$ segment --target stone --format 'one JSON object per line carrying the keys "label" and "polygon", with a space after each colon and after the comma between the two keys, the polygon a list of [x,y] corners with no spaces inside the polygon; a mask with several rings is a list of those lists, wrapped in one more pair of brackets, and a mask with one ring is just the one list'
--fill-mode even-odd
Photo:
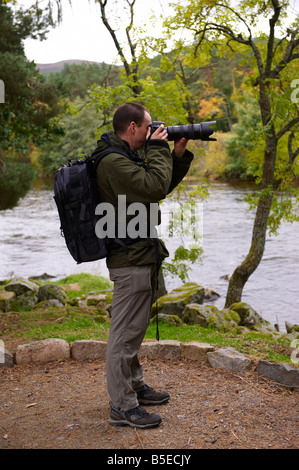
{"label": "stone", "polygon": [[13,354],[8,351],[7,349],[2,346],[1,341],[0,343],[0,368],[5,368],[3,367],[10,368],[14,366]]}
{"label": "stone", "polygon": [[268,321],[263,319],[251,306],[244,302],[239,302],[231,305],[230,310],[237,312],[240,317],[240,325],[253,329],[267,332],[267,331],[271,332],[276,331],[275,327],[271,325]]}
{"label": "stone", "polygon": [[211,301],[215,300],[221,296],[218,292],[210,288],[206,287],[204,289],[204,298],[205,302],[207,300]]}
{"label": "stone", "polygon": [[38,298],[37,291],[29,291],[17,296],[14,300],[10,301],[8,306],[9,310],[18,310],[16,311],[22,310],[29,311],[33,309],[38,301]]}
{"label": "stone", "polygon": [[285,324],[286,330],[288,334],[295,332],[299,332],[299,325],[295,324],[291,324],[291,323],[286,321]]}
{"label": "stone", "polygon": [[141,345],[138,356],[149,359],[156,358],[158,357],[158,348],[159,342],[157,341],[144,341]]}
{"label": "stone", "polygon": [[107,342],[98,340],[76,340],[71,345],[71,355],[73,359],[84,361],[92,361],[96,359],[105,359],[106,355]]}
{"label": "stone", "polygon": [[179,359],[181,356],[180,342],[175,340],[163,340],[158,342],[158,354],[160,358],[165,359]]}
{"label": "stone", "polygon": [[189,359],[194,361],[203,362],[207,362],[207,353],[215,350],[215,348],[211,345],[207,343],[192,341],[193,342],[181,343],[181,354],[183,358]]}
{"label": "stone", "polygon": [[160,341],[155,341],[143,342],[140,349],[139,354],[140,356],[152,359],[154,358],[169,359],[177,359],[181,357],[180,342],[175,340],[162,340]]}
{"label": "stone", "polygon": [[0,293],[0,310],[5,311],[7,311],[9,308],[10,302],[14,300],[16,296],[15,292],[2,290]]}
{"label": "stone", "polygon": [[[166,324],[170,326],[181,326],[183,325],[183,321],[176,315],[169,315],[160,313],[159,315],[158,313],[158,322]],[[151,323],[155,323],[156,321],[156,316],[151,319]]]}
{"label": "stone", "polygon": [[54,338],[51,338],[43,340],[37,341],[22,345],[18,345],[16,353],[16,364],[24,364],[32,362],[42,363],[58,361],[63,360],[70,358],[70,346],[68,342],[62,339]]}
{"label": "stone", "polygon": [[34,308],[36,309],[39,308],[46,308],[57,307],[59,308],[64,306],[59,300],[55,299],[49,299],[37,303]]}
{"label": "stone", "polygon": [[5,285],[4,289],[7,291],[13,292],[18,296],[19,296],[28,292],[37,292],[39,288],[39,286],[35,283],[31,281],[25,279],[17,278],[13,278],[15,279],[12,279]]}
{"label": "stone", "polygon": [[40,302],[51,299],[55,299],[59,301],[61,304],[65,305],[70,299],[69,295],[62,289],[57,286],[58,285],[50,284],[46,284],[42,286],[41,286],[38,291],[38,302]]}
{"label": "stone", "polygon": [[203,327],[208,327],[217,329],[221,331],[228,331],[235,327],[239,325],[240,319],[238,313],[227,309],[223,310],[219,310],[216,306],[210,305],[200,305],[196,303],[186,304],[182,316],[182,318],[185,323],[192,324],[198,324]]}
{"label": "stone", "polygon": [[258,373],[263,376],[286,386],[291,387],[299,387],[299,369],[289,366],[288,364],[274,363],[264,360],[259,360],[258,364],[255,370]]}
{"label": "stone", "polygon": [[84,294],[76,298],[79,308],[91,307],[95,306],[93,307],[101,308],[105,310],[108,310],[108,306],[112,303],[113,291],[114,290],[109,289],[98,292],[91,292],[87,294]]}
{"label": "stone", "polygon": [[207,355],[208,361],[212,367],[217,367],[222,369],[226,369],[235,370],[241,372],[243,372],[251,368],[252,364],[251,359],[247,357],[235,349],[230,347],[224,347],[212,352],[208,352]]}
{"label": "stone", "polygon": [[[159,298],[157,302],[158,313],[172,315],[178,315],[181,319],[181,316],[186,305],[190,303],[195,303],[202,304],[204,300],[204,288],[196,283],[187,283],[182,286],[173,290],[169,293]],[[156,315],[156,306],[154,303],[152,310],[152,316]]]}

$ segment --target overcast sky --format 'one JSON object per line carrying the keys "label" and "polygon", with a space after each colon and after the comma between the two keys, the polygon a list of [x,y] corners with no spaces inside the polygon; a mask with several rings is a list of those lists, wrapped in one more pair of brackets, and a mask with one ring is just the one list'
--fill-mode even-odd
{"label": "overcast sky", "polygon": [[[117,56],[116,49],[108,31],[102,23],[101,18],[100,5],[93,0],[72,0],[72,6],[70,6],[68,0],[62,0],[63,8],[63,19],[61,24],[55,28],[50,30],[45,41],[40,41],[29,39],[25,40],[25,54],[29,60],[33,60],[37,63],[51,63],[69,59],[80,59],[92,61],[111,63]],[[140,26],[146,23],[149,24],[149,18],[154,10],[158,15],[161,13],[169,13],[170,10],[168,6],[169,0],[136,0],[135,9],[135,19],[134,24]],[[114,5],[113,12],[123,18],[123,26],[128,25],[125,10],[118,5],[124,4],[123,0],[118,1],[110,0],[110,4]],[[33,0],[21,0],[17,3],[29,7],[33,2]],[[151,30],[151,34],[157,34],[161,30],[157,27]]]}
{"label": "overcast sky", "polygon": [[[25,41],[25,53],[28,59],[32,60],[36,63],[51,63],[69,59],[79,59],[84,60],[110,63],[118,58],[113,41],[101,20],[100,5],[93,0],[72,0],[72,6],[69,5],[69,0],[62,0],[63,8],[63,19],[61,24],[55,28],[50,30],[46,41],[41,41],[29,39]],[[171,10],[168,5],[171,0],[136,0],[135,9],[135,25],[141,27],[145,24],[150,25],[149,19],[153,11],[158,15],[161,14],[168,16]],[[127,17],[123,8],[118,7],[126,2],[123,0],[109,0],[108,3],[113,5],[113,13],[123,18],[123,22],[119,26],[127,26]],[[291,0],[289,10],[289,19],[294,21],[295,15],[299,15],[299,0]],[[150,34],[154,36],[159,36],[160,30],[159,24],[150,27]],[[19,0],[18,3],[28,7],[35,2],[32,0]],[[45,4],[48,0],[43,0]],[[175,0],[171,1],[175,4]],[[183,0],[179,1],[183,4]]]}

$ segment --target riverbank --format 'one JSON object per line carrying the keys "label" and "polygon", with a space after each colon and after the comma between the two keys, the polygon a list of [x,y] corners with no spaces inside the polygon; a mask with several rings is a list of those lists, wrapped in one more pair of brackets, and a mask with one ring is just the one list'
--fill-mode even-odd
{"label": "riverbank", "polygon": [[[109,311],[112,299],[112,286],[109,280],[102,277],[85,274],[81,274],[68,277],[57,281],[45,280],[34,280],[34,286],[24,287],[24,293],[19,286],[18,296],[13,291],[6,290],[8,281],[4,282],[0,287],[0,307],[3,311],[0,315],[0,323],[1,339],[7,349],[14,353],[19,345],[50,338],[59,338],[70,343],[79,340],[107,340],[109,333]],[[196,341],[210,344],[216,347],[231,347],[248,356],[256,363],[261,359],[279,363],[284,363],[296,366],[292,358],[295,347],[293,342],[299,334],[295,332],[290,334],[280,333],[270,330],[262,330],[231,324],[227,330],[223,330],[223,324],[214,321],[205,327],[198,323],[187,324],[181,321],[164,321],[161,314],[159,329],[161,340],[174,340],[186,343]],[[156,326],[154,317],[146,333],[146,339],[154,340],[156,336]],[[37,299],[32,307],[32,289],[36,292],[39,286],[39,294],[44,296],[43,300]],[[20,296],[22,304],[15,302]],[[51,286],[59,289],[54,291]],[[15,292],[17,287],[11,287]],[[30,304],[23,304],[27,300]]]}
{"label": "riverbank", "polygon": [[[66,247],[64,238],[60,234],[58,215],[53,198],[53,185],[48,186],[45,182],[35,182],[34,189],[12,210],[0,211],[0,250],[1,254],[0,281],[15,276],[26,277],[37,276],[47,272],[57,279],[73,274],[84,272],[108,276],[105,260],[77,265],[70,255]],[[215,304],[221,309],[224,303],[228,285],[227,278],[249,251],[254,213],[247,213],[248,205],[243,201],[247,193],[251,191],[251,185],[236,184],[232,186],[222,183],[213,183],[209,189],[209,197],[203,202],[203,252],[202,261],[192,265],[189,274],[189,280],[211,287],[221,295]],[[246,283],[243,294],[243,300],[249,304],[267,320],[273,324],[278,323],[282,332],[286,321],[298,324],[298,312],[297,305],[299,266],[298,223],[292,224],[282,224],[278,237],[268,237],[263,259],[259,267]],[[181,240],[175,237],[164,240],[172,256]],[[165,280],[167,289],[171,290],[180,284],[180,279],[167,276]]]}
{"label": "riverbank", "polygon": [[[0,392],[4,405],[0,410],[1,431],[0,449],[148,449],[151,453],[155,449],[182,449],[189,451],[200,449],[299,449],[297,422],[298,387],[283,385],[265,375],[265,368],[272,366],[276,374],[280,374],[282,361],[289,364],[294,348],[290,348],[290,339],[284,334],[272,336],[263,332],[223,332],[216,329],[184,324],[176,326],[160,322],[160,343],[155,341],[156,324],[150,324],[140,355],[147,383],[157,389],[166,389],[170,394],[170,402],[162,407],[154,407],[150,410],[161,415],[162,423],[158,428],[145,431],[128,428],[116,428],[109,425],[109,408],[105,371],[105,354],[109,328],[109,306],[111,302],[111,286],[106,279],[84,274],[52,282],[48,279],[33,280],[44,294],[52,287],[60,289],[51,291],[63,302],[63,293],[67,294],[69,300],[60,306],[51,304],[50,299],[43,300],[32,309],[0,312],[0,338],[6,349],[12,351],[10,367],[0,367]],[[296,364],[283,366],[287,375],[291,369],[298,375]],[[2,293],[7,282],[0,286]]]}

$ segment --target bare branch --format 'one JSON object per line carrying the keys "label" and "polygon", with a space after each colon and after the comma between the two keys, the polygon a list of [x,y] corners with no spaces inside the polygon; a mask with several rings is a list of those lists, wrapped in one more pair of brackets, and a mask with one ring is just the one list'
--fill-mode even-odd
{"label": "bare branch", "polygon": [[204,38],[204,34],[209,31],[217,31],[222,33],[226,36],[230,38],[230,40],[234,41],[238,43],[247,45],[251,47],[256,58],[257,64],[259,71],[260,76],[263,76],[264,72],[264,68],[262,58],[259,50],[252,38],[250,37],[245,40],[241,34],[236,35],[233,30],[229,27],[225,25],[221,25],[211,22],[205,24],[204,28],[196,33],[198,34],[202,34],[199,44],[201,43]]}
{"label": "bare branch", "polygon": [[129,0],[126,0],[128,5],[129,5],[130,11],[130,22],[128,26],[126,28],[126,33],[128,41],[130,48],[131,54],[133,59],[135,59],[136,44],[133,44],[130,36],[130,32],[133,26],[134,16],[134,7],[133,9],[136,0],[133,0],[131,4]]}
{"label": "bare branch", "polygon": [[241,22],[245,25],[248,31],[250,39],[252,36],[251,30],[250,28],[246,22],[237,11],[227,5],[219,3],[220,4],[216,3],[215,6],[219,6],[223,8],[225,8],[231,11],[234,15],[238,17]]}
{"label": "bare branch", "polygon": [[288,147],[289,159],[289,163],[291,166],[294,162],[299,153],[299,147],[294,151],[292,150],[292,146],[293,142],[294,134],[292,131],[289,135],[288,140]]}
{"label": "bare branch", "polygon": [[297,116],[297,117],[288,122],[276,135],[276,141],[277,141],[284,136],[284,134],[288,132],[298,123],[299,123],[299,116]]}
{"label": "bare branch", "polygon": [[281,5],[280,5],[278,0],[272,0],[272,4],[273,6],[274,12],[273,16],[269,19],[270,31],[267,46],[267,56],[265,70],[265,74],[267,77],[270,73],[273,59],[274,55],[273,47],[274,49],[275,31],[275,26],[279,18],[279,17],[281,10]]}
{"label": "bare branch", "polygon": [[186,80],[189,80],[194,75],[198,72],[196,71],[207,69],[209,68],[217,65],[217,63],[210,63],[212,64],[208,64],[204,66],[199,66],[192,70],[192,72],[188,73],[190,74],[186,76]]}
{"label": "bare branch", "polygon": [[107,4],[107,0],[97,0],[100,4],[101,8],[101,13],[102,21],[105,26],[109,32],[113,40],[118,53],[124,65],[126,72],[127,76],[130,76],[131,72],[129,64],[126,59],[124,55],[123,50],[118,40],[114,30],[113,29],[109,23],[107,18],[105,8]]}
{"label": "bare branch", "polygon": [[299,27],[292,31],[291,32],[291,38],[285,50],[285,54],[281,60],[271,72],[269,75],[270,78],[276,78],[278,77],[280,72],[286,67],[288,63],[295,59],[299,57],[299,53],[293,54],[294,49],[299,45],[299,38],[296,39],[297,34],[298,36],[299,31]]}

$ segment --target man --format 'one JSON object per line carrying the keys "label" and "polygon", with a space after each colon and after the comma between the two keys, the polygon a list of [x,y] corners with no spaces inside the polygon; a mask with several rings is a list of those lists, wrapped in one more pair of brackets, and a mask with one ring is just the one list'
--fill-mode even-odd
{"label": "man", "polygon": [[[139,428],[148,428],[158,426],[161,422],[161,417],[153,413],[148,413],[139,405],[158,405],[168,402],[170,398],[168,392],[157,392],[144,383],[143,371],[138,359],[138,353],[150,320],[150,315],[155,293],[155,280],[157,265],[169,254],[163,242],[157,239],[153,240],[150,236],[133,239],[127,236],[117,240],[110,240],[110,250],[107,257],[107,265],[114,288],[109,339],[107,345],[106,364],[107,386],[111,401],[110,424],[115,425],[128,425]],[[100,163],[97,170],[97,182],[100,194],[100,201],[112,204],[117,214],[119,197],[124,197],[127,205],[138,202],[144,204],[148,211],[150,204],[157,204],[181,181],[188,171],[193,156],[187,149],[187,139],[176,141],[172,155],[167,142],[167,132],[162,125],[150,136],[152,119],[148,111],[138,103],[125,103],[118,108],[113,119],[114,132],[103,134],[96,150],[101,150],[108,146],[113,146],[126,151],[129,155],[130,159],[116,153],[109,154]],[[146,149],[146,164],[140,157],[137,150]],[[127,215],[127,224],[131,218]]]}

